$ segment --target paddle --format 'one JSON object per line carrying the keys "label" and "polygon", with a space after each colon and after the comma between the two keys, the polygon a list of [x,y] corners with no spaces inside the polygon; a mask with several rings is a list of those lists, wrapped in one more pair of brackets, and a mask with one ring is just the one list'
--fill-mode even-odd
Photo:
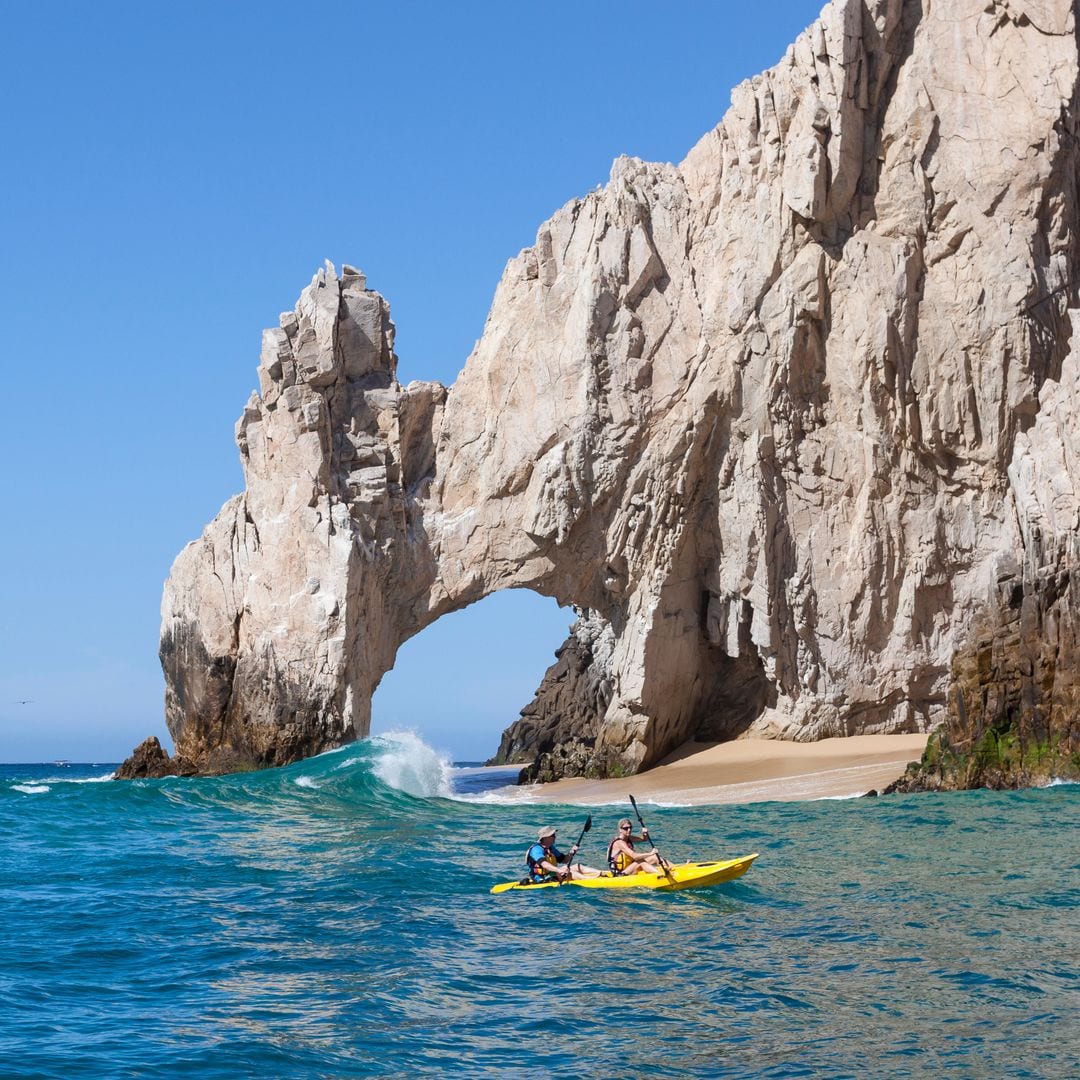
{"label": "paddle", "polygon": [[[650,835],[649,840],[652,849],[658,856],[661,867],[668,879],[674,882],[674,878],[671,872],[670,865],[666,859],[660,854]],[[636,816],[643,830],[647,832],[647,828],[641,816],[634,795],[629,796]]]}
{"label": "paddle", "polygon": [[[591,829],[592,823],[591,813],[587,818],[578,839],[574,847],[579,849],[585,834]],[[568,856],[568,861],[567,865],[570,866],[573,856]],[[567,875],[566,880],[569,880],[570,875]],[[560,878],[560,884],[564,879]]]}

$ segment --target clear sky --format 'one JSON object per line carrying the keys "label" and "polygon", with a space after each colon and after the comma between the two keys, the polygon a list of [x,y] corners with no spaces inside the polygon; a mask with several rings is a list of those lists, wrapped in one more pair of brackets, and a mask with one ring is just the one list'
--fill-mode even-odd
{"label": "clear sky", "polygon": [[[399,378],[453,381],[481,330],[500,271],[559,206],[605,181],[618,153],[676,162],[722,117],[736,82],[775,63],[821,3],[784,0],[761,6],[718,0],[660,4],[631,0],[549,0],[545,2],[239,3],[61,3],[8,5],[0,81],[0,300],[4,393],[0,546],[0,761],[118,760],[148,733],[165,737],[157,646],[161,586],[172,560],[243,483],[232,428],[255,381],[260,335],[294,300],[324,259],[356,264],[389,300],[398,330]],[[534,689],[572,617],[549,600],[523,593],[495,596],[428,629],[406,645],[375,699],[375,729],[410,726],[460,759],[486,757]]]}

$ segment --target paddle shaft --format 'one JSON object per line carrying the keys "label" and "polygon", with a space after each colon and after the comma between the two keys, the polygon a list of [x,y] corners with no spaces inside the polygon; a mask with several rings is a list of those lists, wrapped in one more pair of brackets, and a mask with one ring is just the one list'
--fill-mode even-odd
{"label": "paddle shaft", "polygon": [[[674,880],[670,870],[668,861],[660,854],[650,834],[649,839],[651,850],[656,853],[659,859],[661,867],[666,875],[670,880]],[[647,828],[641,816],[634,795],[629,796],[636,816],[643,831],[648,832]]]}
{"label": "paddle shaft", "polygon": [[[591,813],[587,818],[579,836],[578,840],[573,847],[579,849],[585,834],[590,830],[592,823]],[[572,862],[573,856],[568,856],[567,865],[572,875]]]}

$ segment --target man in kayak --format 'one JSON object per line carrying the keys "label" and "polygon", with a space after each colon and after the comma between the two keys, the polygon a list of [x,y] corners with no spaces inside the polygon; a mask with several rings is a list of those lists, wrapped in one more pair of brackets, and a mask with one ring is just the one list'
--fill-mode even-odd
{"label": "man in kayak", "polygon": [[642,825],[642,833],[639,837],[633,834],[631,821],[625,817],[619,822],[617,836],[609,843],[608,854],[608,864],[613,874],[626,876],[641,872],[660,874],[664,872],[664,864],[658,852],[654,851],[639,853],[634,848],[634,842],[650,842],[648,828]]}
{"label": "man in kayak", "polygon": [[566,856],[554,847],[556,831],[552,826],[539,829],[537,842],[530,846],[525,858],[529,867],[529,877],[532,882],[555,880],[563,881],[585,878],[593,878],[601,876],[601,871],[584,865],[579,862],[573,865],[571,861],[578,851],[578,846],[574,845]]}

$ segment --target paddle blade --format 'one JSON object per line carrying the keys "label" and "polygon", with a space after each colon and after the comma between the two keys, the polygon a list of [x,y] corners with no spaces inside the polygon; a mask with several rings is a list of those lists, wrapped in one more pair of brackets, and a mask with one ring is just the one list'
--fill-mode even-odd
{"label": "paddle blade", "polygon": [[583,833],[587,833],[591,829],[592,825],[592,818],[590,814],[584,824]]}

